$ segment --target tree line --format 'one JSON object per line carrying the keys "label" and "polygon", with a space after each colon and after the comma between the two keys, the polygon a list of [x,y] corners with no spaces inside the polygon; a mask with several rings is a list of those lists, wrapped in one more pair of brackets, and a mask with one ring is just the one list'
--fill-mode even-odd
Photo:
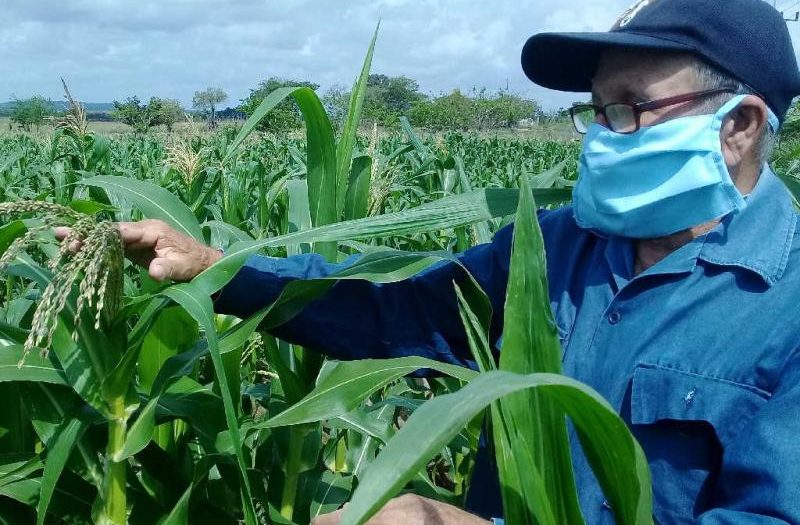
{"label": "tree line", "polygon": [[[536,102],[504,90],[492,93],[484,89],[465,93],[458,90],[436,96],[421,94],[417,81],[404,76],[392,77],[380,74],[371,74],[368,78],[367,89],[362,111],[362,121],[386,127],[398,127],[400,116],[407,116],[413,125],[434,130],[476,130],[510,128],[515,126],[525,119],[536,119],[543,115],[540,105]],[[302,116],[293,100],[286,100],[269,113],[260,125],[261,129],[277,132],[302,127]],[[294,86],[304,86],[317,90],[319,85],[309,82],[273,77],[260,83],[237,108],[246,115],[250,115],[270,92],[281,87]],[[333,86],[320,97],[335,126],[341,125],[349,107],[350,91],[340,86]]]}
{"label": "tree line", "polygon": [[[466,93],[459,90],[434,96],[421,93],[417,82],[407,77],[372,74],[368,80],[361,121],[385,127],[397,127],[401,116],[407,116],[413,125],[434,130],[483,130],[515,127],[525,120],[546,117],[537,102],[504,90],[493,92],[475,89]],[[210,127],[216,126],[220,119],[245,118],[252,114],[267,95],[279,87],[302,86],[318,91],[319,85],[306,81],[273,77],[259,83],[237,106],[220,109],[228,99],[227,93],[220,88],[210,87],[194,93],[191,111],[184,109],[178,100],[155,97],[145,102],[134,96],[113,103],[113,110],[106,116],[131,126],[136,132],[143,133],[156,126],[164,126],[169,131],[189,113],[206,121]],[[16,101],[10,115],[13,122],[26,129],[40,125],[49,117],[57,114],[53,104],[43,97],[38,96]],[[277,105],[259,125],[262,130],[279,132],[302,128],[302,115],[294,101],[289,99]],[[349,90],[340,86],[333,86],[320,96],[334,125],[338,127],[346,116],[350,97]]]}

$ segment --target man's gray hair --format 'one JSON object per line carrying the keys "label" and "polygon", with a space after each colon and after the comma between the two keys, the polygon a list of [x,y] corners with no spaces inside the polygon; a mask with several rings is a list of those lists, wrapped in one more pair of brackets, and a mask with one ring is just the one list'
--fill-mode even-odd
{"label": "man's gray hair", "polygon": [[[758,95],[750,87],[723,71],[699,58],[695,58],[693,62],[700,90],[723,88],[729,88],[739,94],[745,94]],[[756,149],[761,165],[768,163],[777,142],[777,133],[767,124],[763,134],[760,138]],[[718,109],[723,100],[727,100],[731,98],[729,94],[723,94],[718,97],[713,97],[707,101],[702,109],[706,111],[714,111]]]}

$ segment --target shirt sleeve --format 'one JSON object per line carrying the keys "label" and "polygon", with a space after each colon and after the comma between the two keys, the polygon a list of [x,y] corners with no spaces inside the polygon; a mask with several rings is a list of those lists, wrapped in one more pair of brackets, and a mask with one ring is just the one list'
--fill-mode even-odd
{"label": "shirt sleeve", "polygon": [[793,360],[789,363],[770,399],[757,413],[723,454],[722,467],[715,485],[711,509],[701,514],[697,521],[698,525],[783,525],[800,523],[800,413],[800,356],[796,353]]}
{"label": "shirt sleeve", "polygon": [[[324,296],[313,301],[296,317],[271,331],[274,335],[294,344],[298,344],[337,359],[385,358],[415,355],[450,363],[471,366],[471,356],[459,315],[454,282],[463,283],[466,277],[464,270],[455,263],[442,261],[409,279],[397,283],[378,284],[360,280],[343,280],[335,284]],[[246,317],[274,301],[288,282],[328,276],[352,263],[358,255],[338,264],[327,263],[320,255],[305,254],[282,259],[253,255],[215,300],[216,312]],[[470,272],[490,298],[494,312],[491,330],[492,341],[496,341],[501,332],[503,307],[510,259],[512,229],[510,225],[497,232],[492,242],[476,246],[458,255],[458,259]]]}

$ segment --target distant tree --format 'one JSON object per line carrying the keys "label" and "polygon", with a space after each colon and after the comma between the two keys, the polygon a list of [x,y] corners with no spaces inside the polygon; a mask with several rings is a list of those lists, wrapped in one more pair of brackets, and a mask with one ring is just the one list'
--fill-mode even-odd
{"label": "distant tree", "polygon": [[209,87],[203,90],[195,92],[193,98],[193,108],[200,111],[209,118],[209,124],[212,128],[216,123],[216,107],[228,100],[228,95],[221,88]]}
{"label": "distant tree", "polygon": [[[403,76],[393,77],[381,74],[371,74],[368,78],[364,103],[362,111],[362,120],[368,122],[391,127],[398,125],[400,116],[408,114],[414,104],[425,99],[424,95],[419,92],[418,83],[414,80]],[[334,86],[325,93],[323,102],[332,120],[338,127],[346,116],[349,107],[350,91],[340,86]]]}
{"label": "distant tree", "polygon": [[129,125],[138,133],[146,133],[152,126],[163,125],[171,132],[174,124],[183,118],[184,113],[179,101],[172,99],[163,99],[156,97],[152,97],[147,104],[143,104],[137,96],[129,97],[123,102],[113,101],[114,108],[111,113],[112,118]]}
{"label": "distant tree", "polygon": [[[286,99],[271,110],[259,124],[258,129],[276,132],[300,128],[303,122],[301,112],[293,99]],[[242,100],[238,109],[249,116],[253,114],[264,99],[275,90],[284,87],[307,87],[313,90],[319,89],[319,85],[311,82],[286,79],[276,77],[272,77],[267,80],[260,82],[256,88],[252,89],[248,97]]]}
{"label": "distant tree", "polygon": [[137,96],[127,97],[124,102],[113,101],[113,109],[111,113],[112,118],[130,126],[138,133],[146,133],[152,125],[153,117],[148,110],[146,105],[142,104]]}
{"label": "distant tree", "polygon": [[184,119],[185,113],[179,101],[172,99],[161,99],[153,97],[148,104],[148,110],[154,113],[154,120],[153,125],[164,125],[168,132],[172,132],[174,124]]}
{"label": "distant tree", "polygon": [[470,97],[457,90],[453,90],[450,94],[415,103],[410,112],[410,119],[414,125],[436,130],[465,130],[472,129],[479,130],[515,127],[521,120],[537,117],[541,114],[541,109],[536,102],[504,91],[491,95],[484,90],[474,91]]}
{"label": "distant tree", "polygon": [[410,113],[410,119],[415,125],[435,130],[465,130],[471,128],[473,105],[473,101],[468,97],[462,94],[460,90],[456,89],[447,95],[438,97],[428,101],[421,101],[414,105]]}
{"label": "distant tree", "polygon": [[366,94],[363,111],[363,118],[368,121],[375,122],[385,126],[393,126],[397,124],[400,116],[407,114],[413,105],[425,98],[419,91],[418,82],[405,76],[393,77],[381,74],[371,74],[368,78]]}
{"label": "distant tree", "polygon": [[13,123],[15,123],[27,131],[34,127],[38,128],[44,121],[46,117],[51,116],[55,114],[55,107],[51,101],[41,96],[34,96],[24,100],[16,100],[10,118]]}
{"label": "distant tree", "polygon": [[534,101],[525,99],[517,95],[502,91],[494,95],[487,95],[486,90],[482,90],[473,98],[472,119],[471,127],[479,130],[486,129],[511,128],[523,119],[531,119],[540,113],[540,106]]}

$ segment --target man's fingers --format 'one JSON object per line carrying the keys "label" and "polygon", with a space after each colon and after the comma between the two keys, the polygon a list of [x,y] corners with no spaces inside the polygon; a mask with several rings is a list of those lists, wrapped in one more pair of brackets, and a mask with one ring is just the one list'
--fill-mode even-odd
{"label": "man's fingers", "polygon": [[[58,241],[64,241],[69,235],[72,231],[72,229],[68,227],[56,227],[54,230],[55,236]],[[69,251],[73,253],[77,253],[82,248],[82,242],[79,240],[74,240],[70,242],[68,247]]]}
{"label": "man's fingers", "polygon": [[61,241],[64,240],[71,230],[71,228],[67,227],[57,227],[54,229],[55,235],[57,240]]}
{"label": "man's fingers", "polygon": [[133,222],[120,222],[118,226],[123,244],[127,247],[134,247],[137,245],[142,244],[145,237],[149,229],[141,223]]}

